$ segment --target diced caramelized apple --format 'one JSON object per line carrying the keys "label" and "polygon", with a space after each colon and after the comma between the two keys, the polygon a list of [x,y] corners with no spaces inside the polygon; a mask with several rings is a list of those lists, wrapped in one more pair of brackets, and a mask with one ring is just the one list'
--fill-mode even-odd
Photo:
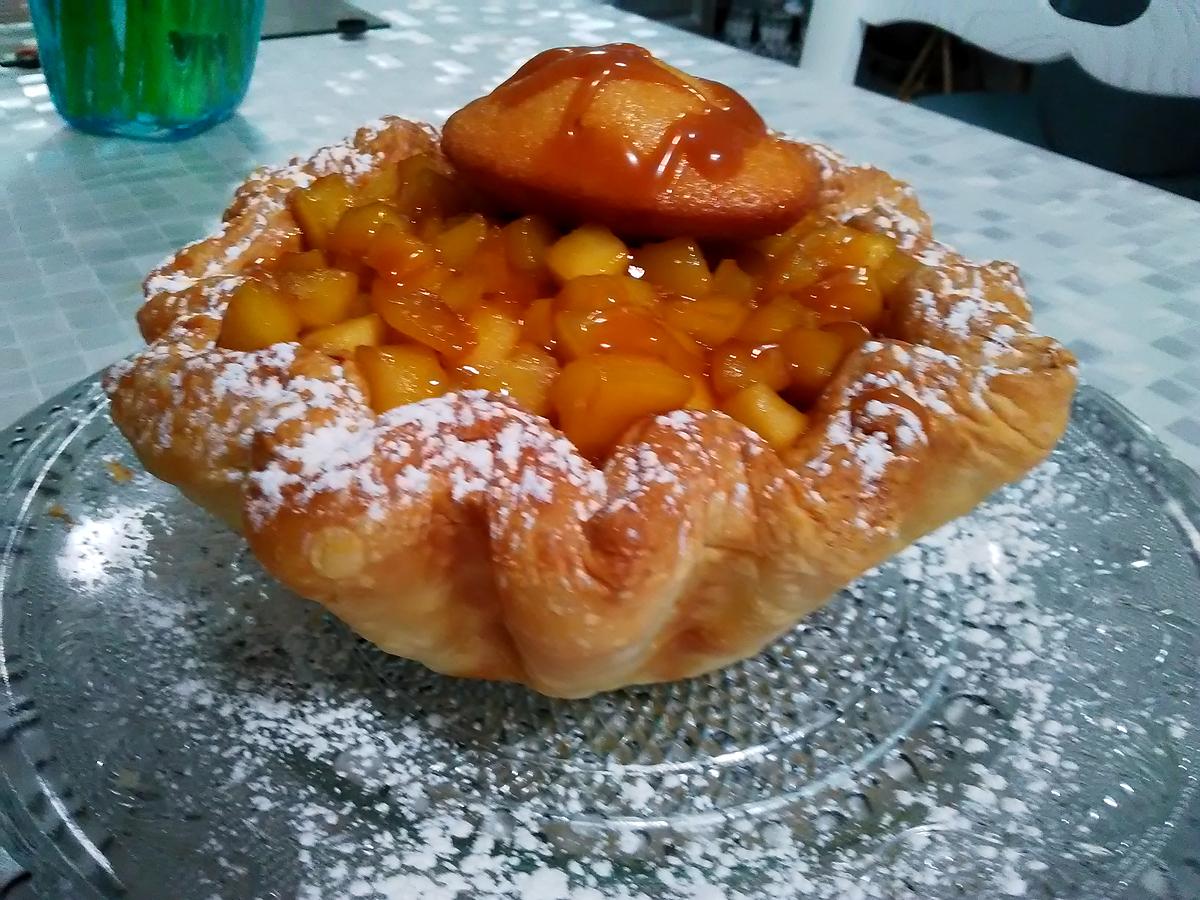
{"label": "diced caramelized apple", "polygon": [[269,286],[257,281],[247,281],[234,289],[225,312],[217,342],[218,346],[232,350],[251,351],[262,349],[277,343],[295,341],[299,335],[301,322],[288,299]]}
{"label": "diced caramelized apple", "polygon": [[884,235],[861,232],[842,225],[835,238],[825,245],[821,258],[824,268],[859,267],[869,269],[876,269],[895,251],[897,246],[894,240]]}
{"label": "diced caramelized apple", "polygon": [[706,357],[706,348],[686,333],[665,322],[661,322],[662,328],[687,355],[689,359],[680,361],[681,371],[702,371],[704,361]]}
{"label": "diced caramelized apple", "polygon": [[[280,277],[283,288],[292,297],[292,306],[303,328],[314,328],[332,324],[354,316],[359,302],[357,275],[338,269],[323,268],[285,273]],[[369,310],[363,309],[361,314]]]}
{"label": "diced caramelized apple", "polygon": [[407,287],[416,290],[422,290],[437,294],[446,283],[453,277],[453,273],[447,268],[438,263],[406,277],[404,282]]}
{"label": "diced caramelized apple", "polygon": [[560,290],[557,299],[557,308],[579,311],[591,311],[613,306],[633,306],[648,308],[655,305],[656,297],[653,287],[645,282],[626,275],[600,275],[577,276],[567,281]]}
{"label": "diced caramelized apple", "polygon": [[436,214],[431,214],[416,220],[415,225],[414,233],[422,240],[428,243],[432,243],[442,231],[444,227],[444,222],[442,217]]}
{"label": "diced caramelized apple", "polygon": [[448,385],[447,375],[436,354],[425,347],[410,344],[395,346],[360,346],[355,352],[354,358],[368,386],[371,405],[375,412],[382,413],[395,407],[438,396],[446,392]]}
{"label": "diced caramelized apple", "polygon": [[816,282],[821,276],[822,267],[818,261],[799,248],[794,248],[792,252],[779,257],[768,264],[765,275],[767,289],[773,293],[777,293],[800,290]]}
{"label": "diced caramelized apple", "polygon": [[845,352],[849,353],[871,339],[871,332],[860,323],[847,321],[836,321],[821,325],[820,330],[836,334],[841,338]]}
{"label": "diced caramelized apple", "polygon": [[464,366],[459,370],[462,387],[487,390],[510,395],[526,409],[537,415],[547,416],[550,411],[550,391],[559,373],[559,368],[554,358],[540,348],[529,345],[519,346],[508,358],[494,362]]}
{"label": "diced caramelized apple", "polygon": [[819,322],[817,314],[794,297],[786,295],[777,297],[754,310],[737,333],[737,337],[740,341],[751,344],[761,344],[778,342],[783,335],[794,328],[804,326],[815,327]]}
{"label": "diced caramelized apple", "polygon": [[545,220],[538,216],[525,216],[506,225],[503,230],[504,243],[508,261],[513,268],[519,271],[539,273],[545,270],[550,248],[558,238],[556,230]]}
{"label": "diced caramelized apple", "polygon": [[356,194],[362,203],[368,203],[376,201],[394,203],[400,186],[400,179],[398,166],[393,164],[385,166],[370,174],[357,185]]}
{"label": "diced caramelized apple", "polygon": [[412,219],[426,219],[433,216],[444,219],[465,209],[469,199],[463,186],[442,171],[432,157],[426,154],[419,154],[400,161],[397,168],[399,187],[396,199],[396,204],[401,213]]}
{"label": "diced caramelized apple", "polygon": [[644,279],[672,293],[688,297],[700,297],[708,292],[712,277],[706,260],[698,244],[693,240],[686,238],[675,238],[663,242],[647,244],[637,250],[633,256],[634,264],[644,270]]}
{"label": "diced caramelized apple", "polygon": [[[753,242],[747,247],[742,248],[743,256],[746,261],[752,258],[757,262],[774,262],[785,256],[793,255],[798,237],[790,230],[784,233],[766,236]],[[739,263],[746,268],[746,262]]]}
{"label": "diced caramelized apple", "polygon": [[872,270],[872,275],[880,291],[885,297],[890,295],[897,287],[919,268],[920,264],[910,255],[898,250],[893,253],[876,268]]}
{"label": "diced caramelized apple", "polygon": [[555,347],[554,328],[554,315],[555,309],[554,300],[550,298],[540,298],[532,302],[525,312],[522,339],[547,350],[551,350]]}
{"label": "diced caramelized apple", "polygon": [[732,342],[719,348],[712,354],[710,374],[712,385],[719,397],[728,397],[753,384],[762,383],[774,390],[781,390],[789,381],[788,360],[778,345],[752,346]]}
{"label": "diced caramelized apple", "polygon": [[652,357],[663,360],[677,371],[685,373],[700,372],[703,367],[703,357],[697,348],[684,343],[665,326],[643,310],[632,307],[614,307],[609,309],[586,312],[565,309],[554,316],[556,344],[566,359],[573,359],[597,353],[611,352]]}
{"label": "diced caramelized apple", "polygon": [[775,291],[799,291],[823,279],[831,270],[847,268],[875,269],[891,256],[896,248],[895,242],[886,236],[861,232],[837,222],[824,221],[817,223],[804,223],[784,234],[758,242],[759,251],[768,259],[766,268],[769,287]]}
{"label": "diced caramelized apple", "polygon": [[407,280],[435,263],[435,257],[431,246],[412,233],[408,227],[386,224],[374,235],[365,256],[366,263],[377,272],[391,276],[395,280]]}
{"label": "diced caramelized apple", "polygon": [[324,252],[318,249],[312,249],[305,251],[295,251],[282,254],[276,262],[276,272],[305,272],[329,267],[329,262]]}
{"label": "diced caramelized apple", "polygon": [[[742,248],[744,256],[751,257],[760,262],[773,262],[792,255],[798,242],[813,230],[813,223],[807,217],[781,233],[767,236],[757,240]],[[740,263],[746,268],[745,263]]]}
{"label": "diced caramelized apple", "polygon": [[741,301],[749,301],[755,296],[758,286],[756,280],[741,268],[734,259],[724,259],[718,265],[713,274],[711,285],[712,291],[725,297]]}
{"label": "diced caramelized apple", "polygon": [[474,214],[446,228],[432,241],[440,256],[442,263],[455,270],[461,270],[475,253],[488,234],[488,224],[482,215]]}
{"label": "diced caramelized apple", "polygon": [[663,305],[661,314],[665,322],[708,347],[714,347],[730,340],[736,335],[751,314],[751,309],[747,304],[728,297],[714,294],[696,300],[682,299],[671,301]]}
{"label": "diced caramelized apple", "polygon": [[481,303],[489,287],[482,275],[472,272],[450,275],[435,292],[447,305],[460,314],[468,312]]}
{"label": "diced caramelized apple", "polygon": [[514,319],[495,309],[480,307],[470,312],[466,317],[468,325],[474,329],[476,340],[474,348],[462,356],[460,364],[464,366],[479,366],[499,362],[510,355],[520,340],[522,329],[520,324]]}
{"label": "diced caramelized apple", "polygon": [[352,188],[344,176],[336,173],[319,177],[306,187],[293,189],[287,199],[289,208],[299,224],[309,247],[323,250],[327,247],[332,233],[343,213],[352,206],[354,198]]}
{"label": "diced caramelized apple", "polygon": [[502,236],[492,232],[484,240],[469,265],[471,275],[478,275],[485,283],[484,297],[490,302],[502,302],[511,304],[524,305],[545,294],[550,287],[549,279],[536,273],[518,270],[509,263]]}
{"label": "diced caramelized apple", "polygon": [[474,329],[450,307],[432,294],[376,280],[371,296],[373,308],[393,330],[444,355],[457,359],[472,350],[476,344]]}
{"label": "diced caramelized apple", "polygon": [[313,330],[305,334],[301,342],[304,346],[339,356],[350,356],[358,347],[380,345],[385,341],[386,329],[380,317],[372,313]]}
{"label": "diced caramelized apple", "polygon": [[559,239],[548,250],[546,259],[548,267],[562,281],[587,275],[614,275],[624,273],[629,265],[629,254],[626,245],[607,228],[596,225],[583,225]]}
{"label": "diced caramelized apple", "polygon": [[741,390],[725,401],[722,408],[728,414],[757,433],[776,451],[781,451],[791,446],[808,427],[808,417],[791,405],[765,384],[757,383]]}
{"label": "diced caramelized apple", "polygon": [[768,272],[783,261],[793,257],[799,243],[809,237],[822,224],[821,220],[809,214],[781,233],[760,239],[743,246],[735,256],[740,266],[746,271],[760,279],[765,278]]}
{"label": "diced caramelized apple", "polygon": [[346,210],[341,216],[333,230],[328,245],[329,250],[340,258],[359,260],[365,257],[371,252],[376,235],[385,227],[393,227],[408,231],[409,224],[392,205],[378,201]]}
{"label": "diced caramelized apple", "polygon": [[[501,221],[435,155],[417,155],[350,184],[342,175],[324,176],[288,195],[288,205],[304,233],[306,249],[263,263],[274,279],[245,283],[233,293],[217,342],[223,347],[247,351],[294,339],[337,356],[356,359],[377,411],[464,387],[507,394],[532,412],[547,416],[589,457],[600,461],[628,427],[644,416],[676,409],[724,410],[780,449],[791,446],[808,424],[804,411],[819,398],[847,356],[887,323],[888,299],[920,265],[891,238],[814,214],[763,240],[704,247],[686,235],[633,249],[603,226],[584,224],[565,234],[539,215]],[[706,248],[720,260],[710,271]]]}
{"label": "diced caramelized apple", "polygon": [[781,347],[790,365],[790,386],[804,401],[809,402],[819,396],[837,369],[845,353],[845,347],[842,338],[836,333],[809,328],[798,328],[784,336],[781,341]]}
{"label": "diced caramelized apple", "polygon": [[585,356],[567,365],[560,374],[551,391],[553,406],[558,415],[559,427],[584,455],[594,459],[603,458],[627,429],[645,417],[679,408],[686,404],[693,390],[691,381],[667,364],[654,358],[611,354]]}
{"label": "diced caramelized apple", "polygon": [[472,272],[477,273],[488,281],[492,290],[503,290],[505,284],[513,275],[514,270],[509,264],[502,236],[497,232],[488,231],[484,236],[470,262]]}
{"label": "diced caramelized apple", "polygon": [[580,311],[568,309],[555,313],[553,319],[555,345],[560,348],[562,356],[569,361],[596,352],[609,348],[605,346],[602,332],[608,324],[608,319],[604,311]]}
{"label": "diced caramelized apple", "polygon": [[709,411],[715,408],[715,398],[707,379],[702,375],[697,375],[692,377],[692,393],[683,408],[701,411]]}
{"label": "diced caramelized apple", "polygon": [[858,267],[840,269],[807,289],[802,296],[805,304],[817,313],[822,323],[841,321],[861,323],[869,329],[880,323],[883,312],[882,295],[865,268]]}

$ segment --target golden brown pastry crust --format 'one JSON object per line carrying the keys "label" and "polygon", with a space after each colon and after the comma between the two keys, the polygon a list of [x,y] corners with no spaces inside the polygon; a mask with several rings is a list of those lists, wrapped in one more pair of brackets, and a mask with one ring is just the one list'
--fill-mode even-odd
{"label": "golden brown pastry crust", "polygon": [[[318,601],[380,647],[449,674],[519,681],[547,694],[575,698],[622,685],[688,677],[752,655],[850,581],[932,528],[966,512],[1000,485],[1017,478],[1047,454],[1065,427],[1075,381],[1073,359],[1059,344],[1034,332],[1015,268],[1005,263],[974,264],[936,242],[911,190],[878,170],[849,166],[823,147],[808,148],[822,170],[820,210],[894,237],[927,264],[904,285],[889,339],[868,342],[851,356],[817,404],[809,433],[782,459],[756,436],[723,414],[676,411],[635,426],[601,470],[587,461],[548,423],[496,395],[457,393],[375,415],[368,409],[355,365],[289,344],[247,355],[214,347],[225,296],[246,269],[295,242],[297,230],[282,199],[290,188],[332,167],[360,176],[386,161],[435,148],[430,130],[393,118],[360,131],[353,141],[281,170],[261,170],[239,192],[221,233],[178,254],[149,277],[140,322],[151,345],[109,375],[113,417],[149,470],[243,531],[264,567],[297,592]],[[888,387],[919,403],[920,413],[887,401]]]}

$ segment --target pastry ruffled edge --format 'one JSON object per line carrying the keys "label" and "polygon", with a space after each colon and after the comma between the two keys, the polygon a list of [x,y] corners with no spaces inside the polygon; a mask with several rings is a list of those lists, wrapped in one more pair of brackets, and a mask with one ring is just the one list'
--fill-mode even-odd
{"label": "pastry ruffled edge", "polygon": [[[1074,359],[1058,343],[1035,332],[1017,270],[1007,263],[974,264],[932,239],[929,222],[910,188],[877,169],[852,166],[824,147],[808,146],[822,173],[821,211],[895,238],[925,264],[902,288],[891,338],[866,343],[847,360],[814,409],[809,432],[781,457],[753,433],[719,412],[676,411],[635,425],[601,469],[592,465],[551,425],[497,394],[458,392],[374,415],[355,365],[291,343],[243,354],[214,346],[228,295],[251,268],[301,244],[285,196],[323,174],[340,171],[354,183],[409,154],[438,152],[436,131],[424,125],[390,117],[362,128],[352,139],[282,167],[258,169],[239,189],[218,233],[181,250],[149,275],[138,320],[149,346],[111,371],[107,379],[114,420],[149,470],[244,533],[263,566],[295,591],[322,603],[371,642],[448,674],[518,681],[550,695],[579,697],[625,685],[689,677],[752,655],[857,576],[1028,470],[1047,454],[1064,431],[1075,384]],[[921,408],[866,400],[864,394],[886,387],[903,392]]]}

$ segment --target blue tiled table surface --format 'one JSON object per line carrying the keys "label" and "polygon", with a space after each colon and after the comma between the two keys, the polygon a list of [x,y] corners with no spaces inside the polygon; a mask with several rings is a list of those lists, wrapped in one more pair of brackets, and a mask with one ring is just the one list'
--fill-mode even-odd
{"label": "blue tiled table surface", "polygon": [[880,165],[914,185],[941,238],[975,258],[1006,258],[1020,265],[1035,305],[1039,328],[1064,340],[1081,359],[1084,378],[1118,398],[1153,427],[1182,460],[1200,468],[1200,205],[944,117],[862,91],[812,82],[797,70],[584,0],[492,0],[480,4],[447,0],[362,2],[393,25],[352,42],[331,35],[264,42],[247,100],[235,118],[183,144],[156,144],[93,137],[68,130],[53,109],[40,74],[0,74],[0,428],[36,404],[140,346],[133,317],[143,274],[178,245],[201,236],[215,223],[234,186],[255,166],[311,150],[386,112],[439,123],[454,109],[498,83],[522,61],[546,46],[628,40],[645,44],[672,63],[740,89],[778,130],[828,143],[852,159]]}

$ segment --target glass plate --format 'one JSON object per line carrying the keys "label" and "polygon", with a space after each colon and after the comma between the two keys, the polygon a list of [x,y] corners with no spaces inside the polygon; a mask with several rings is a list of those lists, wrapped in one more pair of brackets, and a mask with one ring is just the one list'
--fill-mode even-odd
{"label": "glass plate", "polygon": [[381,653],[265,577],[240,540],[142,471],[108,420],[100,390],[90,381],[27,417],[1,439],[0,674],[7,697],[0,727],[0,878],[11,897],[521,897],[527,900],[694,897],[1200,896],[1200,820],[1197,805],[1200,497],[1196,479],[1118,405],[1095,390],[1081,390],[1069,432],[1050,460],[1024,480],[865,577],[758,657],[700,679],[571,701],[550,700],[516,686],[449,679]]}

